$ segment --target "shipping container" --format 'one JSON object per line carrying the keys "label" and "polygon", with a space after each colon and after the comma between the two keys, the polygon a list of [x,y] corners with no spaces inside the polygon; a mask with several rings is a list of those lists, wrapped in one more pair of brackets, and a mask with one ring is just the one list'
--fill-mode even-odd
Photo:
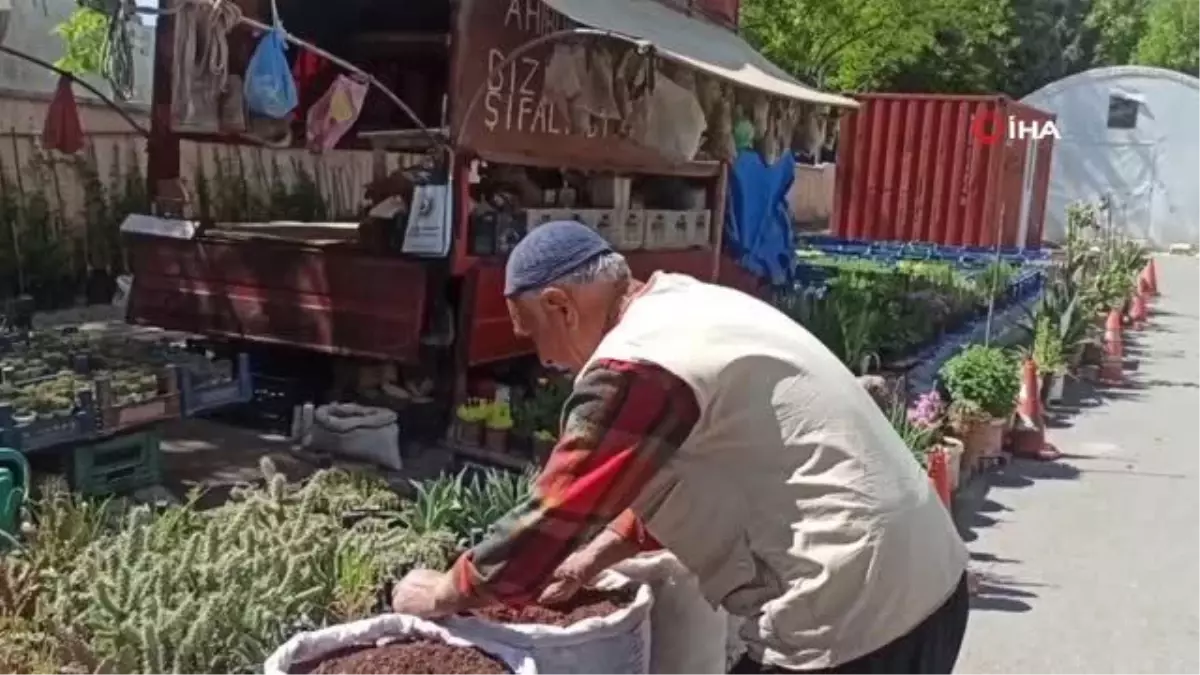
{"label": "shipping container", "polygon": [[846,113],[840,121],[832,233],[847,239],[923,241],[946,245],[991,247],[997,244],[1019,248],[1039,248],[1041,243],[1050,165],[1056,132],[1054,115],[999,95],[981,96],[919,94],[867,94],[856,96],[862,107]]}

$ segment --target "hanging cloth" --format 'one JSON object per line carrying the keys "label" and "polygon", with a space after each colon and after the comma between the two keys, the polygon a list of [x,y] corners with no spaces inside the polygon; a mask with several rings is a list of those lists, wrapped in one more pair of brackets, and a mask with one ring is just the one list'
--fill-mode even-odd
{"label": "hanging cloth", "polygon": [[313,106],[307,113],[306,135],[309,149],[315,152],[331,150],[356,122],[362,109],[369,85],[364,82],[345,75],[339,75],[325,94]]}
{"label": "hanging cloth", "polygon": [[284,119],[298,106],[298,100],[295,81],[286,57],[286,33],[279,18],[276,2],[272,0],[273,25],[260,40],[248,64],[244,85],[246,106],[254,112],[275,119]]}
{"label": "hanging cloth", "polygon": [[724,236],[731,251],[742,267],[773,285],[780,286],[790,283],[794,273],[794,243],[787,198],[794,180],[795,160],[791,152],[786,152],[773,164],[767,164],[758,152],[751,150],[742,150],[731,167]]}
{"label": "hanging cloth", "polygon": [[298,99],[302,102],[312,102],[315,92],[312,91],[323,72],[330,65],[320,55],[305,49],[301,49],[292,68],[293,77],[296,84]]}
{"label": "hanging cloth", "polygon": [[47,149],[57,150],[66,154],[74,154],[83,149],[85,141],[76,103],[72,88],[72,79],[65,75],[60,77],[55,93],[48,109],[42,136],[43,146]]}

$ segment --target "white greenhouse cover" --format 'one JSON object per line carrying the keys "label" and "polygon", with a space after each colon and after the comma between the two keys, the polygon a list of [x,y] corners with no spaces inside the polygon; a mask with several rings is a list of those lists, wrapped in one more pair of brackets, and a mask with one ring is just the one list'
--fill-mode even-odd
{"label": "white greenhouse cover", "polygon": [[[1043,239],[1059,243],[1066,232],[1066,207],[1076,200],[1097,201],[1109,194],[1113,200],[1112,217],[1115,227],[1160,249],[1176,244],[1200,245],[1200,79],[1169,70],[1131,66],[1089,70],[1057,81],[1025,97],[1022,102],[1056,114],[1056,125],[1062,137],[1054,149]],[[1130,129],[1108,128],[1109,98],[1120,97],[1137,107],[1136,125]]]}

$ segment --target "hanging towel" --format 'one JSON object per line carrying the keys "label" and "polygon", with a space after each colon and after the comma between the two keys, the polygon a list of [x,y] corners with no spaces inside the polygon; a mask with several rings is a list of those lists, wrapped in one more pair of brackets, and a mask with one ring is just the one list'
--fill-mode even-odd
{"label": "hanging towel", "polygon": [[772,165],[768,165],[759,153],[752,150],[743,150],[738,153],[731,170],[725,227],[725,239],[736,260],[748,271],[776,286],[786,285],[792,281],[795,267],[793,235],[787,197],[794,180],[795,159],[791,152],[786,152]]}
{"label": "hanging towel", "polygon": [[55,93],[48,109],[42,136],[43,146],[47,149],[57,150],[66,154],[74,154],[83,149],[85,142],[75,99],[72,88],[72,79],[64,75],[60,77]]}
{"label": "hanging towel", "polygon": [[359,116],[369,87],[366,83],[345,75],[339,75],[330,88],[314,105],[307,113],[307,140],[309,149],[315,152],[319,152],[333,149],[341,138],[352,128]]}

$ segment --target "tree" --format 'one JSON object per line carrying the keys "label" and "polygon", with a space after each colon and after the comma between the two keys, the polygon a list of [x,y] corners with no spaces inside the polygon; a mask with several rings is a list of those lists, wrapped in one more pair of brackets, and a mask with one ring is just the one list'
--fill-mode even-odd
{"label": "tree", "polygon": [[1092,67],[1091,34],[1086,25],[1092,0],[1012,0],[1010,7],[1010,40],[1006,70],[999,89],[1016,98],[1022,97],[1046,84]]}
{"label": "tree", "polygon": [[937,32],[969,21],[977,5],[967,0],[744,0],[741,10],[741,26],[746,37],[775,62],[802,80],[821,88],[855,91],[878,87],[903,66],[913,62],[934,43]]}
{"label": "tree", "polygon": [[934,39],[911,63],[904,64],[893,72],[882,85],[885,89],[895,91],[927,91],[949,93],[993,93],[1001,90],[1008,62],[1009,24],[1008,0],[987,0],[976,5],[975,11],[965,16],[955,25],[939,30]]}
{"label": "tree", "polygon": [[1133,63],[1138,45],[1145,31],[1148,0],[1093,0],[1091,10],[1086,20],[1087,29],[1092,32],[1093,48],[1093,65],[1120,65]]}
{"label": "tree", "polygon": [[1136,63],[1172,69],[1200,77],[1200,44],[1198,40],[1198,23],[1200,19],[1200,4],[1195,0],[1155,0],[1147,12],[1145,32],[1137,44],[1136,53]]}
{"label": "tree", "polygon": [[88,75],[103,75],[109,28],[109,18],[101,12],[87,7],[79,7],[73,11],[66,21],[55,28],[53,34],[59,37],[64,45],[63,55],[54,65],[77,76]]}

